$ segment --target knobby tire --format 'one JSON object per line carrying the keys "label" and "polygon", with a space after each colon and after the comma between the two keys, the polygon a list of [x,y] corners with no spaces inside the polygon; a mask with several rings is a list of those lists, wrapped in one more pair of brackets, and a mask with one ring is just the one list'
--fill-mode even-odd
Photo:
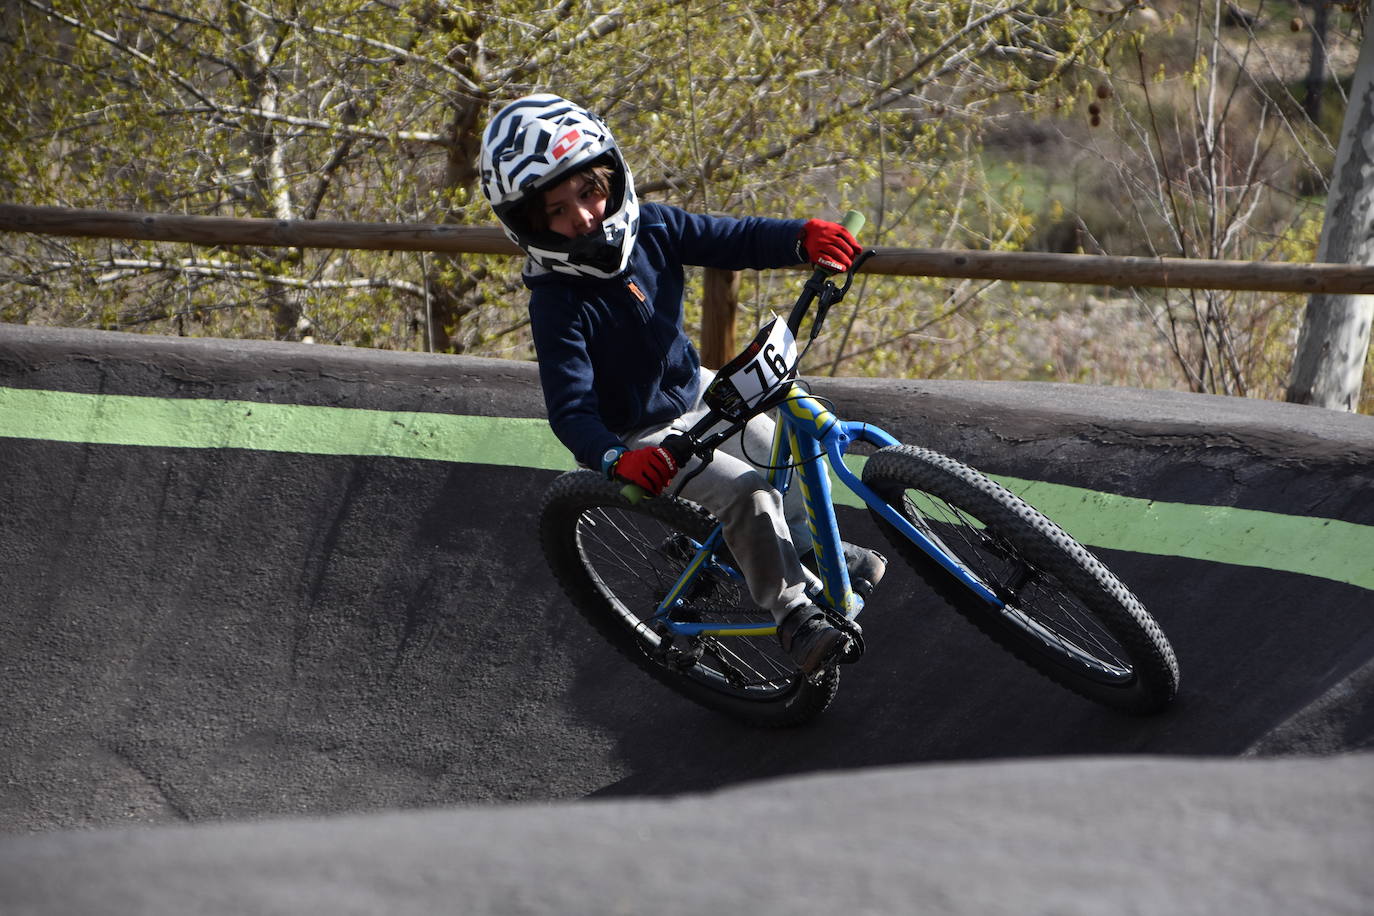
{"label": "knobby tire", "polygon": [[982,599],[875,512],[873,516],[896,550],[941,597],[1001,646],[1060,685],[1097,702],[1134,714],[1151,714],[1166,708],[1177,693],[1179,673],[1175,654],[1159,626],[1132,593],[1096,557],[1034,508],[979,472],[937,452],[901,444],[881,449],[867,460],[862,480],[918,529],[933,535],[1009,605],[1001,610]]}
{"label": "knobby tire", "polygon": [[[663,496],[632,504],[620,493],[621,485],[589,471],[571,471],[556,478],[544,495],[540,515],[540,542],[547,563],[576,610],[625,657],[667,687],[704,706],[756,726],[775,727],[797,725],[815,718],[829,706],[838,691],[839,673],[833,665],[807,678],[782,653],[775,636],[707,638],[701,642],[705,650],[697,661],[665,655],[663,639],[651,620],[655,608],[690,560],[678,546],[683,535],[701,544],[717,522],[695,503]],[[701,572],[690,591],[685,612],[701,622],[759,621],[768,615],[752,604],[742,583]]]}

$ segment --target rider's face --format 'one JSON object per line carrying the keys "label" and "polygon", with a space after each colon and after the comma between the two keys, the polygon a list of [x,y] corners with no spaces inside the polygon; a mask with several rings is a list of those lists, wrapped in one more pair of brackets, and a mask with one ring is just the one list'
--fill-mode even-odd
{"label": "rider's face", "polygon": [[605,215],[607,195],[598,189],[595,183],[585,175],[576,174],[545,192],[544,199],[545,213],[550,230],[567,238],[572,238],[593,233],[600,227]]}

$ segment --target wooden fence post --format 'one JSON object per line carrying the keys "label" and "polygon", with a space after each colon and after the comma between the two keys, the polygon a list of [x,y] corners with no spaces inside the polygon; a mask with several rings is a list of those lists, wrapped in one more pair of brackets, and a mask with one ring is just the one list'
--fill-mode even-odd
{"label": "wooden fence post", "polygon": [[705,267],[702,316],[701,347],[700,351],[703,367],[718,369],[735,354],[735,320],[738,308],[740,277],[739,272]]}

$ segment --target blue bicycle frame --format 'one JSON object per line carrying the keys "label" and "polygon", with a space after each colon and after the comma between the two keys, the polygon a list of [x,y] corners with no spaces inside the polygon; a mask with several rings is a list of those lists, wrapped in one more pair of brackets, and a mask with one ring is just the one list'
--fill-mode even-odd
{"label": "blue bicycle frame", "polygon": [[[771,452],[769,482],[785,493],[793,483],[793,474],[802,491],[819,574],[819,592],[811,597],[854,623],[863,609],[863,600],[850,587],[832,496],[830,472],[866,504],[979,597],[997,609],[1006,605],[984,582],[942,546],[933,533],[921,530],[892,508],[847,467],[842,458],[854,443],[863,442],[879,447],[901,444],[887,432],[868,423],[842,421],[819,399],[791,381],[777,409],[778,420]],[[743,582],[741,573],[713,560],[715,551],[723,547],[723,529],[718,525],[703,543],[697,544],[692,560],[656,609],[653,623],[678,636],[760,636],[777,632],[774,621],[728,625],[675,621],[671,613],[686,604],[682,596],[708,564],[718,573]]]}

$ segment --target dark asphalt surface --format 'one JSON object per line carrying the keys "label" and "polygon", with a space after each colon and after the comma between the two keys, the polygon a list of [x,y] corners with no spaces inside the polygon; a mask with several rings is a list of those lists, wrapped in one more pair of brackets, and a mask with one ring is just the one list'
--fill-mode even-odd
{"label": "dark asphalt surface", "polygon": [[[1374,607],[1370,590],[1299,574],[1139,553],[1097,551],[1160,619],[1180,656],[1184,691],[1171,711],[1149,719],[1124,718],[1069,695],[1011,660],[903,575],[893,572],[864,617],[870,650],[819,723],[789,732],[755,732],[681,701],[621,662],[568,612],[533,542],[536,493],[556,472],[409,459],[75,443],[0,437],[0,559],[7,613],[0,617],[0,913],[434,912],[567,913],[730,911],[1021,913],[1371,913],[1374,899]],[[848,380],[816,385],[855,414],[879,417],[890,430],[996,472],[1139,497],[1374,523],[1374,420],[1282,405],[1174,394],[1045,386]],[[279,345],[169,340],[0,326],[0,387],[515,417],[541,415],[532,367],[517,363]],[[878,542],[864,514],[840,509],[848,540]]]}

